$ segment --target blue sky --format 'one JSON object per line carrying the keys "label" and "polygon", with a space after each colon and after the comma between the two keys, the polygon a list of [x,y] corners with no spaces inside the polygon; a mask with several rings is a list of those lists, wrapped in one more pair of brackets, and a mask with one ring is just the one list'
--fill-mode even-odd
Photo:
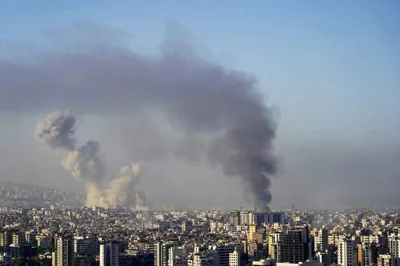
{"label": "blue sky", "polygon": [[[131,34],[130,42],[133,49],[143,53],[156,53],[163,38],[165,23],[169,21],[178,22],[192,33],[200,44],[208,48],[215,60],[229,67],[249,72],[259,79],[258,87],[265,95],[271,105],[278,108],[280,114],[279,129],[279,139],[283,155],[287,159],[288,177],[281,182],[281,189],[289,179],[296,186],[300,186],[301,180],[297,181],[296,176],[321,176],[330,168],[333,172],[320,179],[328,182],[338,175],[343,175],[343,180],[352,180],[357,184],[356,179],[371,172],[390,170],[385,174],[389,181],[383,181],[382,186],[392,184],[393,178],[399,176],[395,169],[387,166],[389,160],[398,160],[399,151],[388,153],[387,148],[400,147],[400,18],[400,2],[396,0],[384,0],[380,1],[362,0],[246,1],[122,1],[75,1],[34,1],[2,0],[0,6],[0,42],[23,44],[45,44],[43,37],[47,31],[68,26],[74,23],[84,21],[113,27]],[[310,163],[325,165],[317,160],[329,154],[331,147],[338,148],[330,155],[337,159],[348,153],[349,160],[357,159],[357,167],[362,168],[366,165],[373,165],[371,171],[366,168],[364,173],[354,169],[348,170],[346,165],[327,164],[325,168],[309,171]],[[311,146],[316,149],[304,148],[299,154],[314,153],[307,161],[296,158],[299,153],[289,146]],[[359,189],[360,193],[377,185],[373,176],[370,183]],[[326,151],[315,152],[318,147],[312,146],[319,141],[326,143],[320,146]],[[384,158],[378,163],[374,156]],[[341,167],[346,170],[336,172]]]}
{"label": "blue sky", "polygon": [[399,17],[400,5],[398,1],[308,1],[117,1],[0,1],[0,23],[7,26],[2,28],[0,36],[7,41],[40,43],[44,33],[52,28],[65,27],[75,22],[86,21],[114,27],[132,33],[132,47],[143,52],[156,52],[163,37],[164,22],[177,21],[190,30],[200,43],[210,49],[217,59],[226,65],[252,73],[259,79],[259,86],[266,94],[271,104],[279,108],[281,116],[281,128],[301,134],[342,134],[346,136],[375,135],[378,129],[382,137],[397,137],[400,133],[400,87],[400,48]]}

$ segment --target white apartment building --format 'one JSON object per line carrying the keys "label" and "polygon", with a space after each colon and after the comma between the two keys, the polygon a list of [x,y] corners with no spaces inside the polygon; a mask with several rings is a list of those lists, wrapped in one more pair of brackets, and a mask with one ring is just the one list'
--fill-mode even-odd
{"label": "white apartment building", "polygon": [[365,236],[361,236],[360,239],[361,242],[372,244],[373,243],[379,243],[379,237],[376,235],[367,235]]}
{"label": "white apartment building", "polygon": [[392,255],[388,254],[380,254],[378,258],[377,265],[378,266],[394,266],[396,265],[394,260],[395,260]]}
{"label": "white apartment building", "polygon": [[389,247],[389,251],[391,255],[395,258],[400,258],[400,240],[398,236],[396,235],[391,235],[388,237]]}
{"label": "white apartment building", "polygon": [[75,264],[74,252],[73,249],[73,241],[72,237],[66,237],[59,235],[55,237],[55,246],[56,252],[52,252],[52,265],[55,266],[71,266]]}
{"label": "white apartment building", "polygon": [[236,250],[232,251],[234,252],[229,253],[229,266],[240,266],[240,261],[241,253]]}
{"label": "white apartment building", "polygon": [[337,260],[339,265],[344,266],[356,266],[357,264],[357,256],[355,242],[350,239],[344,239],[339,242],[337,252]]}

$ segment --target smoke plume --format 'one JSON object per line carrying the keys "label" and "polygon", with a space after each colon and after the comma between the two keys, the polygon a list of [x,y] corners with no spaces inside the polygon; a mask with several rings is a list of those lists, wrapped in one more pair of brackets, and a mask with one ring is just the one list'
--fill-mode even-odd
{"label": "smoke plume", "polygon": [[[0,62],[0,105],[2,109],[15,110],[34,110],[38,108],[69,108],[77,112],[114,113],[121,113],[133,116],[150,112],[163,114],[170,126],[183,131],[185,136],[196,134],[208,137],[201,139],[205,151],[197,154],[196,147],[190,148],[190,160],[198,160],[200,155],[206,156],[212,164],[223,168],[226,175],[239,176],[243,183],[243,191],[251,196],[251,201],[262,208],[271,202],[270,184],[272,176],[277,172],[277,165],[272,146],[276,126],[271,111],[266,105],[262,94],[255,89],[256,81],[252,76],[228,69],[220,65],[200,59],[185,41],[167,37],[162,47],[160,56],[148,57],[134,52],[121,41],[115,44],[103,43],[100,27],[95,27],[95,31],[85,35],[94,38],[90,43],[91,50],[83,49],[81,45],[75,50],[69,47],[68,52],[36,59],[35,64],[26,64],[19,62]],[[76,164],[72,167],[66,167],[75,177],[91,180],[100,173],[96,167],[96,159],[90,156],[96,157],[96,147],[73,149],[74,142],[72,138],[74,121],[71,117],[54,117],[50,118],[46,130],[42,130],[40,136],[52,147],[62,147],[72,152],[67,162]],[[172,155],[183,157],[187,156],[184,148]],[[83,29],[90,32],[90,26]],[[79,163],[85,162],[85,167]]]}
{"label": "smoke plume", "polygon": [[114,207],[119,206],[136,206],[142,207],[146,203],[139,201],[141,200],[137,201],[135,195],[135,187],[138,181],[140,176],[141,168],[140,164],[130,164],[130,165],[122,167],[120,171],[119,177],[115,178],[110,182],[109,187],[105,192],[105,197],[101,199],[101,206],[110,206]]}
{"label": "smoke plume", "polygon": [[137,201],[134,188],[137,183],[140,173],[141,168],[139,164],[131,164],[121,168],[119,177],[111,181],[107,190],[103,191],[102,186],[102,182],[104,175],[104,166],[98,155],[100,148],[99,144],[94,141],[89,141],[83,145],[77,148],[73,135],[75,132],[75,125],[76,119],[67,112],[58,111],[50,114],[38,122],[36,130],[36,136],[52,148],[61,152],[61,164],[65,170],[67,170],[74,179],[78,180],[82,180],[86,182],[86,193],[87,195],[86,206],[90,207],[95,206],[107,207],[128,206],[143,208],[145,203],[141,200]]}
{"label": "smoke plume", "polygon": [[62,165],[67,171],[71,173],[72,177],[78,180],[84,180],[88,181],[93,182],[101,181],[104,174],[104,169],[102,163],[98,157],[98,153],[100,149],[99,144],[93,141],[88,141],[87,143],[76,149],[72,151],[68,152],[67,156],[61,161]]}
{"label": "smoke plume", "polygon": [[68,151],[71,151],[75,149],[75,140],[73,139],[73,135],[75,132],[75,125],[76,119],[67,112],[58,111],[50,114],[39,122],[36,129],[36,134],[38,138],[43,140],[49,146],[54,149],[64,149]]}

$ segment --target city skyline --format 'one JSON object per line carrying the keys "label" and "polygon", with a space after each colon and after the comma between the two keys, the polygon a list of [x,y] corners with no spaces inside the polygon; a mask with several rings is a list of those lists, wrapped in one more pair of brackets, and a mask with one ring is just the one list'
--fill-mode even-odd
{"label": "city skyline", "polygon": [[[277,177],[272,179],[272,206],[290,206],[293,202],[300,206],[326,207],[333,206],[396,206],[400,200],[396,187],[400,171],[400,117],[399,32],[398,3],[394,1],[337,1],[333,4],[322,4],[316,1],[256,2],[252,5],[205,1],[193,3],[182,2],[150,4],[142,2],[121,2],[115,5],[88,0],[80,6],[74,1],[59,3],[43,1],[22,4],[18,1],[2,1],[0,5],[0,23],[8,26],[0,30],[0,123],[0,176],[1,180],[15,180],[33,184],[38,183],[81,192],[81,183],[71,184],[71,180],[48,151],[35,140],[33,130],[38,120],[49,112],[67,108],[77,116],[79,128],[78,139],[97,139],[101,144],[101,156],[107,163],[107,177],[115,176],[120,167],[136,159],[132,151],[140,140],[138,136],[126,133],[141,127],[148,134],[141,120],[107,113],[83,112],[74,106],[53,106],[49,108],[39,108],[32,112],[10,100],[13,93],[1,80],[7,78],[7,62],[11,60],[19,62],[53,55],[73,44],[84,43],[89,48],[97,42],[108,45],[122,43],[140,55],[156,56],[164,39],[173,38],[188,44],[188,52],[229,69],[243,71],[257,78],[256,89],[266,97],[267,106],[272,107],[277,125],[277,137],[274,144],[280,167]],[[241,181],[237,178],[225,178],[221,171],[212,169],[203,163],[194,165],[173,160],[160,165],[145,168],[141,185],[151,203],[166,202],[172,204],[241,206],[246,204],[242,195]],[[29,95],[17,95],[22,99],[29,103]],[[120,143],[123,138],[131,138],[130,142]]]}

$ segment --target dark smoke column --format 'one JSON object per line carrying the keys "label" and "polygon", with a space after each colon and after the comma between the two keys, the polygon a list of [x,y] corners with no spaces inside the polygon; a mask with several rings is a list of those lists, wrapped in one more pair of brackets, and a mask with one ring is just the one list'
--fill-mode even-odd
{"label": "dark smoke column", "polygon": [[[266,208],[271,200],[270,186],[272,177],[278,170],[272,147],[276,125],[273,119],[271,110],[267,107],[262,94],[255,88],[256,80],[251,76],[199,58],[189,44],[168,35],[160,54],[156,56],[139,55],[123,42],[109,43],[115,38],[108,38],[106,43],[103,36],[109,36],[114,32],[108,28],[103,31],[97,24],[95,27],[78,27],[79,36],[93,37],[93,47],[85,51],[85,38],[82,46],[78,43],[76,51],[68,47],[68,53],[50,54],[42,58],[36,58],[35,64],[26,64],[22,62],[0,62],[0,103],[0,110],[24,109],[31,112],[43,109],[67,107],[79,113],[114,114],[124,114],[135,119],[143,115],[150,121],[151,115],[162,116],[171,127],[182,133],[184,137],[176,143],[169,143],[169,139],[155,140],[157,134],[147,134],[146,130],[139,136],[133,132],[124,145],[130,142],[140,142],[147,154],[141,156],[140,149],[136,151],[135,161],[162,160],[169,156],[175,156],[196,162],[205,154],[213,165],[223,168],[226,175],[241,176],[244,190],[251,202],[257,205],[259,210]],[[52,139],[52,134],[58,134],[69,130],[74,121],[66,120],[62,127],[44,131],[43,137],[52,147],[60,145],[69,151],[75,149],[75,143],[69,143],[69,135]],[[167,147],[165,151],[149,149],[150,145],[155,143],[157,147]],[[83,154],[77,159],[82,159],[82,163],[96,160],[87,160]],[[71,33],[75,36],[76,26]]]}
{"label": "dark smoke column", "polygon": [[234,126],[224,134],[222,138],[217,141],[216,145],[212,148],[210,158],[219,162],[223,167],[226,174],[238,176],[242,178],[245,193],[250,194],[253,202],[258,211],[265,212],[269,210],[268,206],[272,199],[270,190],[271,182],[271,177],[277,173],[277,161],[273,153],[273,149],[272,144],[275,137],[275,124],[271,116],[271,112],[264,104],[264,103],[253,98],[252,106],[247,110],[252,112],[238,114],[235,119]]}

